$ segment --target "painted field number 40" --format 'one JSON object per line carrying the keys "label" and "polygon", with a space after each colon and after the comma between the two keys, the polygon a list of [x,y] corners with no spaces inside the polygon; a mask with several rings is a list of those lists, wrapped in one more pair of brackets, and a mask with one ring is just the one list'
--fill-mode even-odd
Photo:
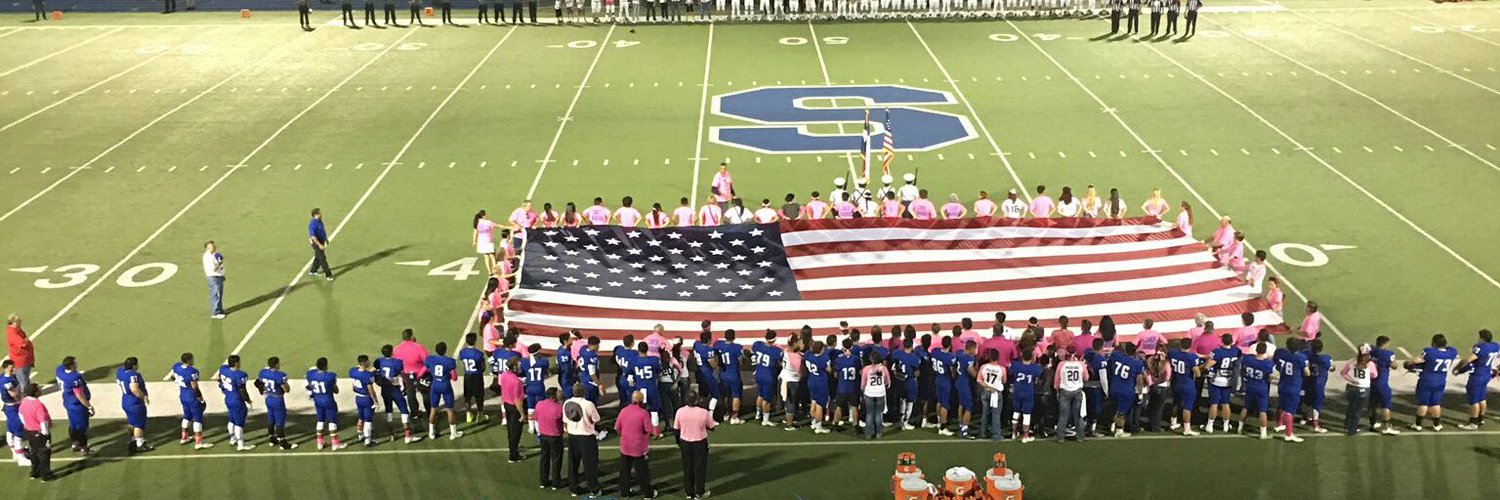
{"label": "painted field number 40", "polygon": [[[427,272],[427,276],[447,277],[458,282],[472,277],[484,274],[478,267],[479,263],[478,257],[466,257],[448,263],[432,267]],[[397,265],[420,267],[428,267],[432,265],[432,260],[419,260],[411,261],[396,262]]]}

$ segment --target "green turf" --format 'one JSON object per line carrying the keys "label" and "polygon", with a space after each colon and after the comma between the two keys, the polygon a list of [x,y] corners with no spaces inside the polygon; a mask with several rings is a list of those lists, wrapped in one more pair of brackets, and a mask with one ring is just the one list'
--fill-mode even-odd
{"label": "green turf", "polygon": [[[1298,290],[1321,303],[1329,320],[1354,343],[1385,333],[1410,350],[1441,330],[1465,347],[1500,297],[1494,230],[1500,218],[1485,202],[1500,186],[1500,138],[1484,119],[1500,110],[1500,12],[1484,3],[1437,7],[1331,0],[1289,4],[1326,11],[1205,15],[1199,35],[1187,43],[1090,40],[1105,31],[1102,21],[722,24],[707,26],[473,28],[297,31],[288,13],[160,15],[73,15],[47,28],[6,20],[1,35],[0,86],[0,176],[0,232],[0,307],[24,315],[46,373],[66,353],[93,369],[139,355],[147,375],[162,373],[183,350],[214,360],[238,348],[250,360],[278,354],[296,367],[325,355],[340,363],[395,340],[395,332],[410,326],[427,342],[456,339],[468,324],[479,277],[428,276],[429,269],[470,256],[469,216],[481,207],[502,218],[523,197],[558,204],[631,195],[644,204],[702,197],[717,162],[731,162],[739,191],[754,199],[823,190],[850,168],[844,155],[764,155],[711,143],[698,130],[740,122],[703,111],[702,96],[771,85],[896,83],[962,94],[961,103],[933,108],[971,118],[980,137],[935,151],[899,155],[896,171],[922,167],[922,184],[939,196],[1049,185],[1119,187],[1133,207],[1154,187],[1197,208],[1199,237],[1207,236],[1214,210],[1232,216],[1259,249],[1279,243],[1352,245],[1319,268],[1272,262]],[[1486,437],[1318,440],[1297,451],[1239,441],[1102,443],[1086,452],[1006,447],[1036,491],[1084,498],[1101,488],[1145,486],[1141,496],[1180,497],[1214,482],[1137,481],[1197,453],[1212,454],[1220,474],[1240,474],[1251,465],[1301,475],[1287,486],[1309,496],[1465,497],[1477,471],[1494,471],[1495,441]],[[422,483],[465,496],[530,494],[529,471],[494,470],[494,453],[315,459],[108,461],[56,486],[53,496],[98,492],[215,494],[229,476],[231,496],[257,497],[265,474],[288,474],[286,485],[338,496],[414,490],[387,475],[402,465],[488,471],[460,479],[423,476]],[[791,448],[783,461],[769,448],[727,448],[713,489],[745,498],[828,498],[848,486],[875,497],[899,445]],[[308,209],[317,206],[339,232],[329,250],[340,281],[291,281],[310,256],[301,234]],[[227,257],[229,319],[208,320],[196,261],[203,240],[217,239]],[[992,446],[922,444],[916,451],[978,468]],[[176,276],[148,287],[121,287],[120,274],[151,262],[176,264]],[[728,443],[803,441],[808,436],[736,429],[714,439]],[[56,268],[74,263],[99,266],[76,285],[39,289],[35,280],[67,281]],[[1267,497],[1289,483],[1251,480],[1228,497]],[[1083,455],[1102,464],[1076,479],[1065,466]],[[481,432],[461,447],[500,446],[500,432]],[[1299,321],[1301,302],[1289,293],[1288,320]],[[1137,463],[1140,456],[1166,456],[1161,464]],[[828,477],[864,476],[859,486]],[[1336,358],[1350,351],[1336,339]]]}

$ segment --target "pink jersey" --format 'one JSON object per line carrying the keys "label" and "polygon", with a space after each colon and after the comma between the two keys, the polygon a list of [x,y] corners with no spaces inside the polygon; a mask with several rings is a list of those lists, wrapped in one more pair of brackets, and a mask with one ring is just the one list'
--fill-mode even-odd
{"label": "pink jersey", "polygon": [[698,212],[699,218],[699,223],[704,226],[716,226],[720,224],[722,219],[722,210],[718,205],[711,204],[701,207]]}
{"label": "pink jersey", "polygon": [[806,219],[822,219],[828,214],[829,205],[825,202],[818,199],[814,199],[806,203],[802,208],[802,213],[801,218]]}
{"label": "pink jersey", "polygon": [[963,205],[955,202],[951,202],[942,206],[941,211],[945,218],[952,219],[961,217],[964,211]]}
{"label": "pink jersey", "polygon": [[908,208],[915,220],[931,220],[936,218],[937,210],[931,201],[924,199],[912,200]]}
{"label": "pink jersey", "polygon": [[493,231],[496,224],[488,219],[480,219],[475,228],[478,234],[478,240],[481,245],[486,242],[493,244]]}
{"label": "pink jersey", "polygon": [[889,218],[897,218],[901,216],[902,206],[899,201],[888,199],[882,202],[882,217]]}
{"label": "pink jersey", "polygon": [[1164,336],[1155,330],[1147,329],[1139,333],[1136,337],[1136,343],[1138,347],[1138,351],[1147,355],[1155,354],[1166,340]]}
{"label": "pink jersey", "polygon": [[853,204],[845,201],[842,201],[834,204],[833,209],[835,218],[845,220],[854,218],[858,208]]}
{"label": "pink jersey", "polygon": [[1307,314],[1302,323],[1300,329],[1304,335],[1304,339],[1309,340],[1315,339],[1320,331],[1321,321],[1321,313],[1316,311]]}
{"label": "pink jersey", "polygon": [[998,207],[991,199],[983,199],[977,200],[974,204],[973,210],[976,217],[988,217],[992,216],[997,212]]}
{"label": "pink jersey", "polygon": [[780,217],[780,213],[778,210],[768,207],[764,207],[757,209],[754,213],[754,217],[755,221],[762,224],[776,222]]}
{"label": "pink jersey", "polygon": [[583,217],[592,225],[603,225],[608,224],[610,217],[610,213],[609,209],[601,205],[593,205],[583,211]]}
{"label": "pink jersey", "polygon": [[512,212],[508,220],[512,223],[523,228],[530,228],[534,226],[538,216],[536,212],[519,207]]}
{"label": "pink jersey", "polygon": [[664,336],[658,333],[654,332],[646,336],[645,341],[648,346],[648,356],[658,357],[659,354],[666,341]]}
{"label": "pink jersey", "polygon": [[556,210],[540,213],[538,221],[541,227],[546,228],[555,228],[560,226],[561,222],[561,218]]}
{"label": "pink jersey", "polygon": [[1053,201],[1050,197],[1044,195],[1039,195],[1031,202],[1029,210],[1033,217],[1042,218],[1049,217],[1054,209],[1055,205]]}
{"label": "pink jersey", "polygon": [[635,227],[642,217],[640,212],[636,209],[632,207],[621,207],[614,212],[614,217],[618,219],[620,225],[627,227]]}
{"label": "pink jersey", "polygon": [[689,206],[681,206],[674,210],[672,215],[674,222],[677,226],[692,226],[694,212]]}
{"label": "pink jersey", "polygon": [[665,212],[653,210],[646,215],[646,217],[648,228],[654,229],[658,229],[666,227],[669,221],[669,215]]}
{"label": "pink jersey", "polygon": [[711,190],[715,199],[721,203],[729,202],[733,196],[732,177],[726,172],[721,173],[716,173],[711,183]]}
{"label": "pink jersey", "polygon": [[1255,351],[1255,345],[1258,341],[1259,327],[1251,326],[1246,326],[1239,329],[1235,336],[1235,343],[1244,354],[1249,354]]}

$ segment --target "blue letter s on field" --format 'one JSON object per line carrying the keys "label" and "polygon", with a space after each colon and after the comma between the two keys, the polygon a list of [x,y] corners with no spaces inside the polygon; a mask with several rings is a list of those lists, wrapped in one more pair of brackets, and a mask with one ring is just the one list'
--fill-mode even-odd
{"label": "blue letter s on field", "polygon": [[[860,150],[865,109],[869,107],[872,130],[871,150],[878,150],[883,142],[885,110],[889,108],[891,127],[901,132],[896,135],[895,148],[900,151],[926,151],[975,138],[976,134],[967,117],[918,107],[925,105],[952,105],[958,103],[950,93],[897,85],[852,85],[848,86],[813,86],[763,87],[716,96],[713,101],[713,113],[752,122],[757,125],[717,126],[710,128],[712,142],[764,153],[842,153]],[[818,134],[808,131],[808,124],[854,124],[854,130],[841,134]],[[857,107],[807,107],[808,101],[822,101],[830,105],[836,99],[861,101],[865,104]]]}

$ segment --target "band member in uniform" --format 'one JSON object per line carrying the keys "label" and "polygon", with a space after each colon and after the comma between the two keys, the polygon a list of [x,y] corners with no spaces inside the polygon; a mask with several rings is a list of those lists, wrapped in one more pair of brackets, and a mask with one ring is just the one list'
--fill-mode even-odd
{"label": "band member in uniform", "polygon": [[481,24],[489,24],[489,19],[488,15],[489,7],[487,3],[483,0],[479,0],[477,3],[478,14],[477,12],[477,22]]}
{"label": "band member in uniform", "polygon": [[441,16],[440,16],[442,24],[448,25],[452,25],[454,24],[451,16],[452,4],[451,0],[439,0]]}
{"label": "band member in uniform", "polygon": [[375,11],[376,13],[375,0],[364,0],[365,24],[367,26],[380,27],[376,20]]}
{"label": "band member in uniform", "polygon": [[1197,22],[1198,12],[1202,5],[1202,0],[1187,0],[1186,24],[1183,37],[1188,38],[1195,35]]}
{"label": "band member in uniform", "polygon": [[[527,7],[531,24],[537,24],[537,0],[526,0]],[[519,17],[519,7],[517,7],[517,17]],[[519,23],[519,19],[515,22]]]}

